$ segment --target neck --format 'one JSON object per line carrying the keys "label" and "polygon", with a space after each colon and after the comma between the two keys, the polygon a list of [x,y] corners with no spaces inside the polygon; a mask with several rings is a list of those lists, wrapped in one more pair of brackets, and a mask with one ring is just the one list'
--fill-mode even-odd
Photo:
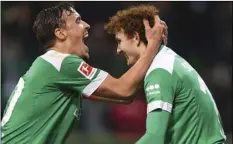
{"label": "neck", "polygon": [[[139,51],[140,55],[140,56],[144,53],[147,47],[143,42],[141,42],[138,48],[140,52]],[[162,47],[162,43],[159,48],[158,53],[161,49]],[[157,54],[156,53],[156,55],[157,55]]]}
{"label": "neck", "polygon": [[56,42],[53,46],[49,48],[49,50],[53,50],[57,51],[61,53],[68,54],[75,54],[79,53],[77,52],[79,45],[77,44],[72,44],[69,42]]}
{"label": "neck", "polygon": [[67,49],[63,49],[59,47],[55,46],[51,47],[47,50],[54,50],[61,53],[66,54],[70,54],[69,50]]}
{"label": "neck", "polygon": [[138,48],[140,56],[144,53],[146,49],[146,45],[142,42],[140,42],[140,46],[139,44]]}

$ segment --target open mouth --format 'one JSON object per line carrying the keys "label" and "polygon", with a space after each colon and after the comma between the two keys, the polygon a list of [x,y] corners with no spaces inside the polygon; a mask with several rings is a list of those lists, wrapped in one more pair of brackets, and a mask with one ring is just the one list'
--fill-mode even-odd
{"label": "open mouth", "polygon": [[87,33],[85,34],[84,34],[83,38],[83,42],[87,40],[88,37],[88,33]]}
{"label": "open mouth", "polygon": [[87,40],[85,39],[87,39],[89,35],[87,31],[85,34],[84,32],[83,41],[83,42]]}
{"label": "open mouth", "polygon": [[85,34],[84,32],[84,38],[87,38],[89,35],[87,31]]}
{"label": "open mouth", "polygon": [[124,54],[124,55],[126,59],[127,61],[128,59],[128,58],[127,54]]}

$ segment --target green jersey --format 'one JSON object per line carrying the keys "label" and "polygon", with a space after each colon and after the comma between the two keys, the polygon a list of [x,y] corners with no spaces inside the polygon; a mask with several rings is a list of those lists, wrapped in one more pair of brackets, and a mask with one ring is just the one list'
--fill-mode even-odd
{"label": "green jersey", "polygon": [[82,96],[90,96],[95,91],[108,75],[108,73],[90,66],[79,57],[74,55],[64,54],[51,50],[36,59],[25,75],[20,78],[18,83],[8,101],[4,114],[1,127],[2,133],[1,139],[3,144],[46,144],[44,143],[55,144],[63,143],[76,117],[80,118],[81,106],[81,100]]}
{"label": "green jersey", "polygon": [[[165,144],[211,144],[219,142],[224,142],[226,138],[222,126],[219,113],[213,98],[205,83],[198,73],[194,69],[190,64],[177,54],[169,48],[164,45],[160,51],[154,59],[148,71],[144,80],[144,87],[146,95],[147,103],[147,114],[157,109],[161,109],[170,113],[168,126],[166,132]],[[159,120],[157,123],[159,124]]]}

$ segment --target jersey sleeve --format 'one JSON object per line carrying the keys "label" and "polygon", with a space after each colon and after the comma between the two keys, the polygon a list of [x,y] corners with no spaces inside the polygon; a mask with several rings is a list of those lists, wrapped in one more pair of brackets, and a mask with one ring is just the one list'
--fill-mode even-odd
{"label": "jersey sleeve", "polygon": [[144,82],[144,86],[147,102],[147,113],[149,113],[154,110],[159,109],[161,109],[171,113],[175,94],[175,87],[173,84],[172,74],[167,71],[163,69],[159,68],[154,70],[145,78]]}
{"label": "jersey sleeve", "polygon": [[108,73],[104,71],[97,68],[95,68],[89,65],[83,60],[77,56],[73,56],[73,55],[65,58],[62,63],[60,73],[65,77],[59,80],[59,84],[63,86],[64,87],[69,88],[77,92],[79,92],[88,97],[89,96],[96,90],[105,79],[107,77]]}
{"label": "jersey sleeve", "polygon": [[170,115],[170,114],[165,111],[160,111],[154,111],[150,113],[147,115],[146,124],[146,132],[140,140],[135,143],[138,144],[153,144],[155,141],[158,144],[164,144],[166,139],[166,134],[169,121]]}

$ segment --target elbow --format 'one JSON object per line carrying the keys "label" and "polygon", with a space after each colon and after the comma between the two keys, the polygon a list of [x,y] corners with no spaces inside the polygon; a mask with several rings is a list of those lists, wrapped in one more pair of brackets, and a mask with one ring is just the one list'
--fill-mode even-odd
{"label": "elbow", "polygon": [[133,98],[131,98],[127,100],[125,104],[131,104],[133,102]]}
{"label": "elbow", "polygon": [[128,91],[128,92],[121,93],[120,96],[122,100],[123,98],[123,104],[129,104],[133,102],[135,95],[134,94],[136,93],[132,92]]}
{"label": "elbow", "polygon": [[122,97],[126,99],[130,99],[133,95],[133,93],[128,92],[124,93],[124,92],[120,94],[121,96]]}
{"label": "elbow", "polygon": [[124,87],[124,89],[123,87],[120,91],[120,96],[126,99],[131,99],[135,93],[135,91],[129,88]]}

